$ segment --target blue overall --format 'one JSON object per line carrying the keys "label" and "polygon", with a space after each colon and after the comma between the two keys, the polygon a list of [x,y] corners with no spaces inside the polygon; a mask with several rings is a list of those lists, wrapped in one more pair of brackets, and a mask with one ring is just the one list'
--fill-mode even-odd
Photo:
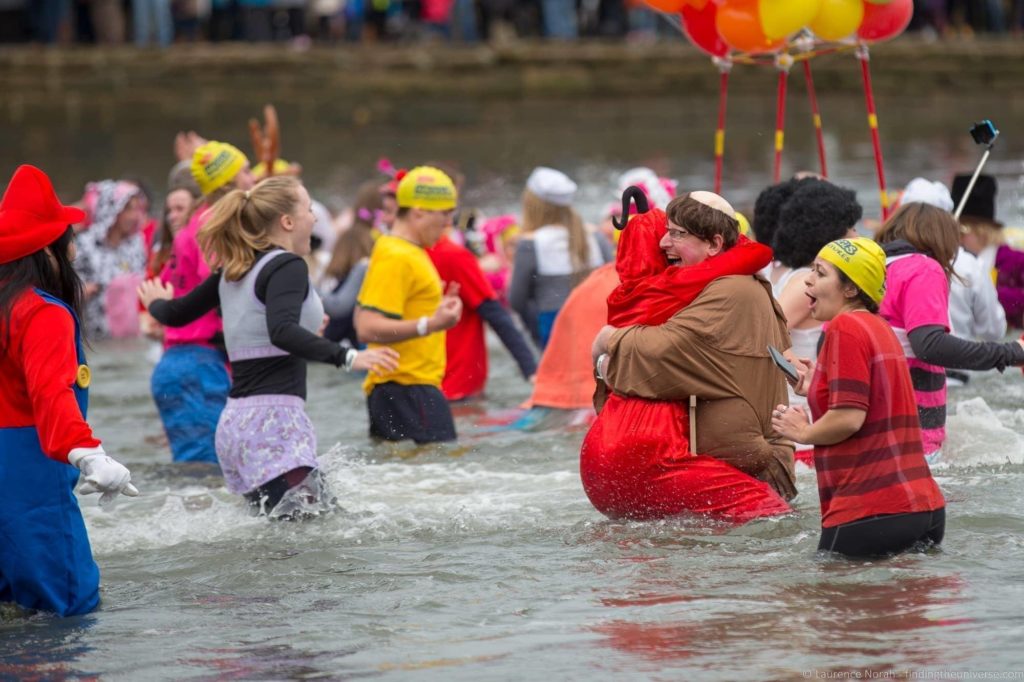
{"label": "blue overall", "polygon": [[[50,611],[62,616],[85,614],[95,609],[99,601],[99,570],[93,558],[83,518],[74,491],[80,473],[75,467],[50,459],[42,450],[35,425],[18,428],[0,428],[0,482],[4,487],[0,502],[0,602],[13,601],[26,608]],[[88,390],[75,384],[73,389],[84,419],[87,411]],[[85,365],[78,321],[75,316],[75,338],[78,362]],[[74,313],[63,302],[44,292],[36,290],[37,294],[49,303],[62,306],[74,317]]]}

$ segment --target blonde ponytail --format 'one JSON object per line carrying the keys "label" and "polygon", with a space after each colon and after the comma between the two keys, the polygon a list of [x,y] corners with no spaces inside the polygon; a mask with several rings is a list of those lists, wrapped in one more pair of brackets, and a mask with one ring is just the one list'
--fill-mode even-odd
{"label": "blonde ponytail", "polygon": [[278,246],[271,240],[271,230],[283,215],[294,213],[299,199],[298,194],[299,181],[291,176],[275,176],[263,181],[247,192],[237,189],[229,192],[215,203],[197,236],[200,247],[211,268],[222,268],[227,281],[238,281],[252,268],[258,253],[270,250]]}

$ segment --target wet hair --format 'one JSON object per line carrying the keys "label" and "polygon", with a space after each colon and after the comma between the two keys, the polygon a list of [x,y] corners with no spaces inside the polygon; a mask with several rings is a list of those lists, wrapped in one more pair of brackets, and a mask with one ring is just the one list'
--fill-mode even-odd
{"label": "wet hair", "polygon": [[855,192],[822,180],[810,178],[798,183],[789,198],[780,206],[777,227],[770,245],[773,249],[775,259],[792,268],[805,267],[811,263],[821,248],[830,242],[845,237],[847,233],[862,217],[862,208],[857,201]]}
{"label": "wet hair", "polygon": [[673,198],[666,208],[666,215],[670,222],[683,228],[703,241],[710,243],[717,234],[723,237],[723,250],[731,249],[737,243],[739,236],[739,222],[722,211],[711,207],[692,198],[688,193]]}
{"label": "wet hair", "polygon": [[779,220],[782,207],[789,199],[803,180],[791,179],[770,186],[761,191],[755,202],[753,214],[752,230],[757,241],[768,246],[772,245],[775,233],[779,226]]}
{"label": "wet hair", "polygon": [[569,237],[569,250],[574,273],[577,274],[589,271],[589,246],[586,232],[581,216],[570,206],[561,206],[545,201],[529,190],[524,190],[522,201],[523,212],[522,221],[522,228],[525,233],[531,233],[542,227],[550,225],[558,225],[566,227]]}
{"label": "wet hair", "polygon": [[0,350],[5,352],[10,339],[10,320],[15,302],[27,289],[38,288],[56,297],[68,305],[81,320],[83,283],[73,266],[68,252],[74,239],[73,229],[69,225],[67,230],[49,246],[12,262],[0,264],[0,340]]}
{"label": "wet hair", "polygon": [[874,314],[879,313],[879,304],[874,301],[871,297],[856,285],[843,271],[836,267],[835,269],[841,286],[849,285],[854,287],[857,293],[856,299],[865,309]]}
{"label": "wet hair", "polygon": [[352,269],[361,259],[369,256],[374,244],[372,230],[375,226],[372,216],[384,206],[379,190],[379,181],[370,181],[362,184],[357,192],[353,208],[354,213],[352,226],[340,236],[335,244],[331,260],[324,272],[341,282],[345,280]]}
{"label": "wet hair", "polygon": [[875,236],[876,241],[881,244],[902,240],[909,242],[914,248],[937,261],[945,273],[948,281],[954,275],[952,263],[960,246],[960,226],[948,211],[924,203],[914,202],[900,207],[884,224]]}
{"label": "wet hair", "polygon": [[271,230],[283,215],[293,214],[298,206],[300,181],[290,176],[274,176],[261,182],[248,192],[238,189],[231,191],[214,204],[208,217],[198,234],[198,242],[210,266],[223,268],[225,278],[229,281],[238,281],[252,268],[258,253],[274,249],[277,245],[271,241]]}

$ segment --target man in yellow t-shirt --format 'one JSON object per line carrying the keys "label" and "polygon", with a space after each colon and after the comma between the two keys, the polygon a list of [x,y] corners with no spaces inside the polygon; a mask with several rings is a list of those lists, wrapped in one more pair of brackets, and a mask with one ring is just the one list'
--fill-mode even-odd
{"label": "man in yellow t-shirt", "polygon": [[446,174],[435,168],[421,165],[399,178],[396,194],[399,210],[390,234],[380,237],[375,243],[358,300],[354,321],[358,338],[371,348],[384,345],[394,348],[400,355],[398,369],[382,374],[370,373],[365,381],[371,436],[391,441],[411,439],[418,443],[453,441],[456,435],[450,408],[440,389],[446,363],[445,332],[458,322],[463,307],[455,284],[444,291],[438,274],[425,250],[436,243],[451,220],[457,201],[455,186]]}

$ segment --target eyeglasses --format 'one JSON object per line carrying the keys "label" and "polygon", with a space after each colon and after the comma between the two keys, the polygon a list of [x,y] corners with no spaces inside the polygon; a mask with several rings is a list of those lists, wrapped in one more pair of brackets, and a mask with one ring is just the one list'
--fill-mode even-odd
{"label": "eyeglasses", "polygon": [[667,231],[668,237],[673,241],[680,241],[684,240],[687,236],[693,236],[691,233],[684,229],[678,228],[668,228]]}

